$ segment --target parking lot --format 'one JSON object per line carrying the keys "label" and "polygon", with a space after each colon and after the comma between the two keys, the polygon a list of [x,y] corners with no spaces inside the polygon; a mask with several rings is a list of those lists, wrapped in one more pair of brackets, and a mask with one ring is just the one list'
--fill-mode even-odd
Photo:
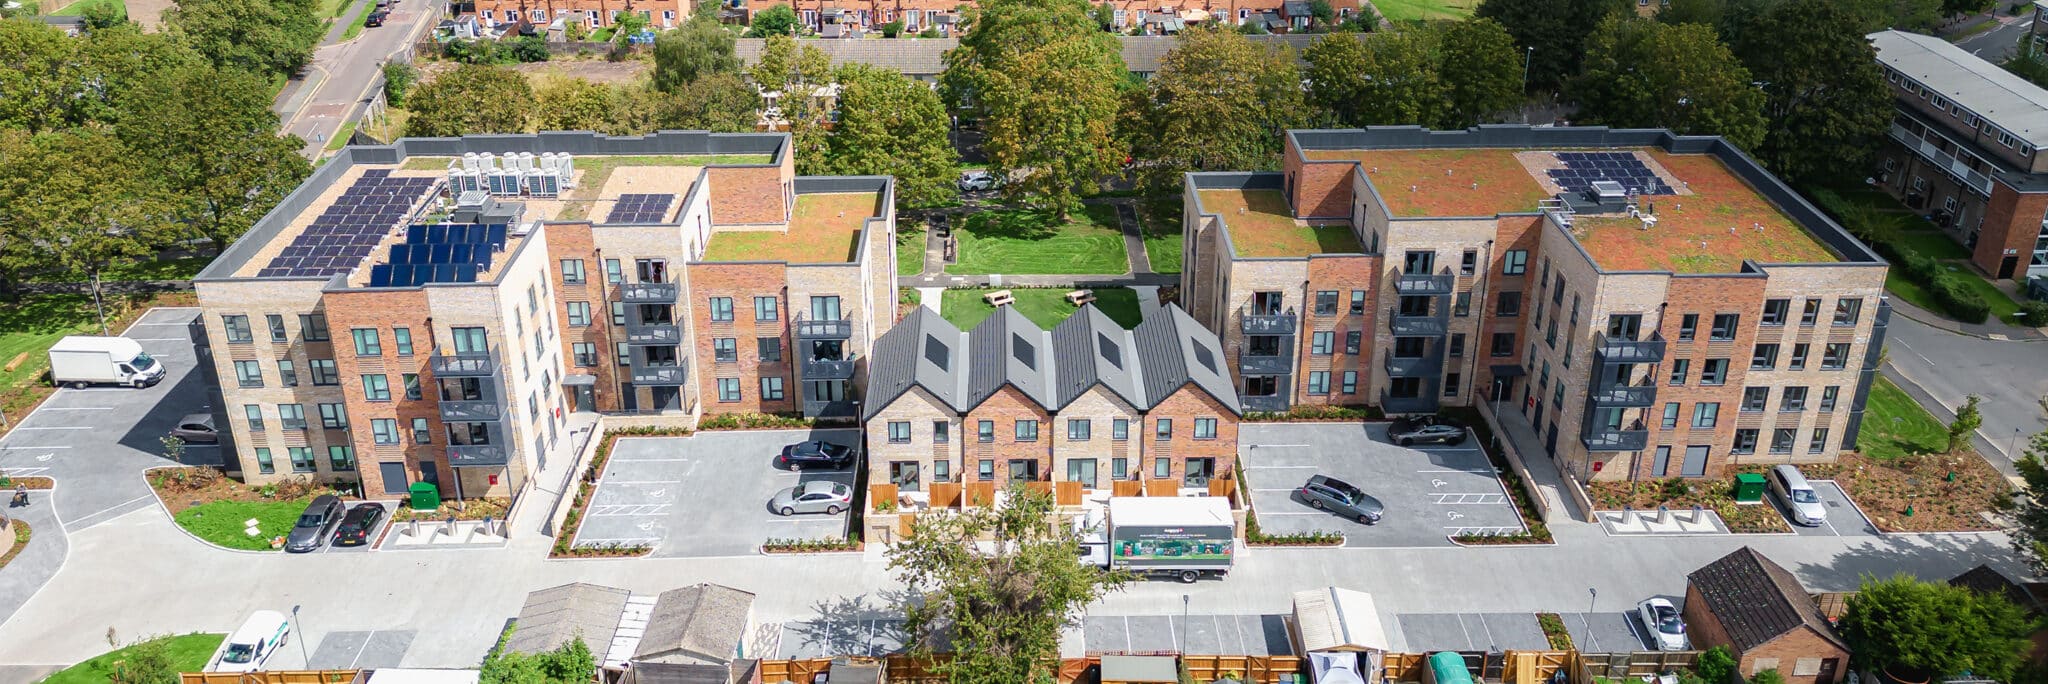
{"label": "parking lot", "polygon": [[[1398,447],[1387,442],[1387,423],[1295,424],[1281,426],[1245,424],[1240,430],[1240,452],[1261,530],[1270,533],[1294,533],[1318,530],[1344,532],[1347,547],[1450,546],[1449,536],[1464,533],[1513,533],[1524,529],[1502,484],[1474,439],[1457,446]],[[1383,502],[1387,510],[1379,524],[1368,526],[1314,509],[1293,494],[1293,490],[1315,474],[1333,477],[1357,486]]]}
{"label": "parking lot", "polygon": [[776,467],[775,459],[784,445],[815,439],[850,445],[858,439],[855,429],[722,432],[680,437],[621,438],[615,445],[577,536],[577,546],[651,544],[655,557],[712,557],[756,554],[768,539],[817,539],[845,537],[849,513],[781,516],[769,511],[768,503],[778,490],[814,480],[829,480],[854,485],[856,471],[806,470],[799,474]]}
{"label": "parking lot", "polygon": [[[1876,536],[1881,533],[1850,501],[1845,492],[1835,482],[1824,480],[1813,480],[1808,483],[1820,498],[1827,512],[1827,522],[1820,526],[1808,527],[1792,524],[1794,531],[1801,536]],[[1766,496],[1782,516],[1787,512],[1774,495]]]}

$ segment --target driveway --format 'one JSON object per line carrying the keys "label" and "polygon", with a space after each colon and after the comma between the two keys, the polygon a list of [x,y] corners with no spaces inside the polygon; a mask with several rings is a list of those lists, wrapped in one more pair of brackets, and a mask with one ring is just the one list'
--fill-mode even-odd
{"label": "driveway", "polygon": [[783,446],[816,438],[851,445],[859,435],[852,429],[707,432],[689,437],[624,438],[617,441],[577,536],[577,546],[652,544],[655,557],[712,557],[756,554],[768,539],[820,539],[846,536],[848,511],[838,515],[806,514],[784,517],[768,511],[767,504],[778,490],[819,479],[854,485],[855,471],[806,470],[800,474],[778,469],[773,462]]}
{"label": "driveway", "polygon": [[[1318,529],[1345,533],[1347,547],[1393,547],[1452,546],[1448,536],[1464,533],[1505,533],[1522,531],[1521,521],[1486,456],[1470,438],[1461,446],[1398,447],[1387,442],[1386,423],[1293,424],[1244,425],[1240,429],[1240,452],[1261,530],[1274,533],[1305,532]],[[1311,508],[1292,493],[1314,473],[1330,476],[1360,487],[1386,504],[1386,514],[1379,524],[1368,526]]]}
{"label": "driveway", "polygon": [[1398,615],[1396,621],[1409,652],[1430,653],[1441,651],[1474,652],[1501,652],[1509,650],[1549,650],[1548,642],[1533,613],[1419,613]]}
{"label": "driveway", "polygon": [[[1826,510],[1827,520],[1822,526],[1809,527],[1793,524],[1792,528],[1798,534],[1804,536],[1828,536],[1867,537],[1881,534],[1850,500],[1844,491],[1834,481],[1817,480],[1808,482],[1821,499]],[[1790,519],[1785,509],[1775,496],[1767,495],[1766,498],[1779,513]]]}

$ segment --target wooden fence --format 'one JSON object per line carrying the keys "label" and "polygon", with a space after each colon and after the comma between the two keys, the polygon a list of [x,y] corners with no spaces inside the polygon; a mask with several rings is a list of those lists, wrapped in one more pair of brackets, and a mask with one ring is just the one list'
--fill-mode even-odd
{"label": "wooden fence", "polygon": [[359,670],[309,670],[305,671],[277,671],[242,673],[213,672],[209,673],[184,673],[180,675],[181,684],[344,684],[355,681]]}
{"label": "wooden fence", "polygon": [[1304,659],[1296,656],[1242,656],[1187,655],[1180,659],[1193,680],[1201,682],[1210,682],[1229,676],[1245,681],[1266,684],[1278,684],[1283,681],[1293,681],[1287,676],[1304,672]]}
{"label": "wooden fence", "polygon": [[1695,668],[1701,651],[1679,651],[1667,652],[1645,651],[1641,652],[1606,654],[1577,654],[1570,671],[1571,680],[1575,682],[1591,682],[1594,676],[1617,680],[1642,678],[1668,671],[1688,671]]}

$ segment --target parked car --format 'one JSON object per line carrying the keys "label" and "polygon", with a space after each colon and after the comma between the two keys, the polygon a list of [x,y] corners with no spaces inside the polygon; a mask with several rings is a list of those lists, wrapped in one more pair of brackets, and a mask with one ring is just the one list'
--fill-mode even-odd
{"label": "parked car", "polygon": [[350,508],[343,516],[333,537],[333,544],[337,546],[356,546],[368,543],[370,535],[385,516],[385,507],[378,503],[367,503]]}
{"label": "parked car", "polygon": [[253,613],[223,642],[206,669],[211,672],[254,672],[263,670],[268,657],[290,640],[290,624],[280,612],[260,610]]}
{"label": "parked car", "polygon": [[805,469],[819,469],[842,470],[852,466],[857,454],[853,447],[820,440],[813,440],[786,446],[778,456],[778,465],[785,467],[794,472],[799,472]]}
{"label": "parked car", "polygon": [[787,516],[802,513],[825,513],[832,516],[851,508],[852,489],[843,483],[824,481],[812,481],[793,487],[786,488],[778,492],[771,501],[771,509],[781,515]]}
{"label": "parked car", "polygon": [[1826,511],[1817,494],[1797,468],[1788,464],[1782,464],[1772,468],[1768,477],[1768,482],[1771,492],[1782,503],[1793,523],[1805,526],[1820,526],[1826,522]]}
{"label": "parked car", "polygon": [[1385,510],[1381,501],[1348,483],[1322,475],[1314,475],[1296,492],[1312,507],[1319,510],[1327,510],[1368,525],[1375,524],[1382,518]]}
{"label": "parked car", "polygon": [[999,185],[999,178],[994,174],[984,170],[965,171],[956,184],[961,191],[967,192],[991,190]]}
{"label": "parked car", "polygon": [[1467,434],[1463,426],[1453,421],[1435,418],[1431,416],[1413,418],[1403,418],[1390,425],[1389,434],[1392,441],[1400,446],[1409,446],[1419,443],[1438,443],[1450,445],[1462,444]]}
{"label": "parked car", "polygon": [[388,15],[388,12],[380,10],[371,12],[365,19],[364,27],[381,27],[384,23]]}
{"label": "parked car", "polygon": [[308,552],[318,549],[333,532],[344,514],[342,501],[333,495],[321,495],[313,500],[301,515],[287,537],[285,551],[295,553]]}
{"label": "parked car", "polygon": [[1661,651],[1682,651],[1688,649],[1689,643],[1680,611],[1664,598],[1653,597],[1637,603],[1637,614],[1645,628],[1650,630],[1655,646]]}
{"label": "parked car", "polygon": [[187,415],[180,419],[178,426],[171,431],[170,435],[188,443],[218,443],[218,435],[212,414],[208,413],[196,413]]}

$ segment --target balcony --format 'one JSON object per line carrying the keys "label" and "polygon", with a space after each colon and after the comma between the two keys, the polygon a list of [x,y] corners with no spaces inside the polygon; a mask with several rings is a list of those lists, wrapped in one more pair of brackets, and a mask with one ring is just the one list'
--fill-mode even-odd
{"label": "balcony", "polygon": [[1946,171],[1959,182],[1986,196],[1991,195],[1992,181],[1985,173],[1971,169],[1968,163],[1943,150],[1942,144],[1946,143],[1951,147],[1960,147],[1939,134],[1926,137],[1915,134],[1894,121],[1890,128],[1890,136],[1916,152],[1936,166]]}
{"label": "balcony", "polygon": [[1247,350],[1240,350],[1239,355],[1240,372],[1244,375],[1286,375],[1291,373],[1293,369],[1293,363],[1290,356],[1283,354],[1268,355],[1264,354],[1254,354]]}
{"label": "balcony", "polygon": [[498,402],[470,400],[445,400],[438,403],[442,419],[446,422],[476,422],[497,421],[501,419],[502,408]]}
{"label": "balcony", "polygon": [[497,375],[497,366],[493,358],[488,355],[458,355],[454,356],[434,355],[429,358],[429,367],[433,376],[438,378],[455,377],[489,377]]}
{"label": "balcony", "polygon": [[1295,335],[1299,320],[1293,311],[1266,313],[1253,313],[1253,309],[1247,308],[1240,311],[1240,325],[1241,333],[1249,335]]}
{"label": "balcony", "polygon": [[1401,295],[1447,295],[1453,292],[1456,280],[1452,275],[1408,274],[1404,273],[1397,276],[1395,284],[1396,292]]}
{"label": "balcony", "polygon": [[626,341],[633,345],[676,345],[681,343],[680,330],[677,325],[670,323],[633,323],[629,321],[626,331]]}
{"label": "balcony", "polygon": [[1440,354],[1433,352],[1420,357],[1397,357],[1388,351],[1383,353],[1383,366],[1389,377],[1432,377],[1442,374],[1442,360]]}
{"label": "balcony", "polygon": [[1283,395],[1242,395],[1240,399],[1241,407],[1244,411],[1273,412],[1284,412],[1289,410],[1289,399]]}
{"label": "balcony", "polygon": [[792,323],[793,332],[798,339],[812,340],[816,339],[831,340],[843,340],[850,339],[852,331],[851,321],[843,319],[813,319],[799,316]]}
{"label": "balcony", "polygon": [[855,361],[851,359],[823,359],[807,358],[800,363],[803,380],[845,380],[853,378],[855,373]]}
{"label": "balcony", "polygon": [[1666,344],[1661,335],[1653,333],[1648,340],[1638,341],[1623,339],[1610,338],[1601,332],[1596,339],[1595,345],[1596,363],[1607,364],[1638,364],[1657,363],[1663,361]]}
{"label": "balcony", "polygon": [[1629,408],[1648,407],[1654,405],[1657,394],[1655,384],[1634,385],[1602,385],[1595,386],[1589,393],[1589,399],[1596,408]]}
{"label": "balcony", "polygon": [[1589,451],[1606,452],[1640,451],[1646,448],[1648,441],[1648,430],[1628,430],[1599,428],[1588,431],[1581,441]]}
{"label": "balcony", "polygon": [[633,304],[673,304],[677,301],[678,285],[673,283],[627,283],[620,286],[622,302]]}
{"label": "balcony", "polygon": [[472,467],[503,466],[508,464],[508,451],[499,445],[450,445],[446,450],[449,467]]}
{"label": "balcony", "polygon": [[1381,407],[1383,412],[1389,415],[1406,414],[1434,414],[1438,409],[1439,405],[1434,395],[1433,387],[1425,383],[1426,396],[1408,397],[1399,397],[1392,395],[1390,391],[1383,391],[1381,399]]}
{"label": "balcony", "polygon": [[661,366],[648,366],[635,363],[630,370],[630,382],[637,386],[670,386],[687,384],[689,374],[687,365]]}
{"label": "balcony", "polygon": [[855,417],[853,400],[804,400],[802,404],[803,415],[808,418],[842,418]]}
{"label": "balcony", "polygon": [[1443,337],[1446,333],[1446,325],[1444,320],[1438,316],[1405,314],[1397,307],[1390,310],[1392,335],[1399,337]]}

